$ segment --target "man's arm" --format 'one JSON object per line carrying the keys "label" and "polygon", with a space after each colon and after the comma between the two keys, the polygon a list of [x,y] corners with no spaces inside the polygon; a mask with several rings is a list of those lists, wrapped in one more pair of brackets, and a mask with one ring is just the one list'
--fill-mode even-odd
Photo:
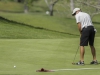
{"label": "man's arm", "polygon": [[78,29],[81,35],[81,23],[80,22],[76,23],[78,24]]}

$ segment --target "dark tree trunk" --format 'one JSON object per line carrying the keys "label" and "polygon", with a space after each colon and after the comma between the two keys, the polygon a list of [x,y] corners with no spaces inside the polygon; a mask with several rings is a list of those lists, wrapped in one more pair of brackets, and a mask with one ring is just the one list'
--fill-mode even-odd
{"label": "dark tree trunk", "polygon": [[19,4],[22,0],[18,0]]}
{"label": "dark tree trunk", "polygon": [[50,16],[53,16],[53,12],[54,10],[53,9],[54,5],[60,0],[56,0],[56,1],[50,4],[49,6],[50,12]]}
{"label": "dark tree trunk", "polygon": [[19,2],[20,3],[25,1],[23,0],[14,0],[15,2]]}
{"label": "dark tree trunk", "polygon": [[52,3],[49,7],[50,11],[50,16],[53,16],[53,7]]}

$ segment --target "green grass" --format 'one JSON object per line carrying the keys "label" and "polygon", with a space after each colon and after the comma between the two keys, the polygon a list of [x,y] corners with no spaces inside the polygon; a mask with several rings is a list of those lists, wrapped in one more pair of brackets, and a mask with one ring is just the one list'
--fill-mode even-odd
{"label": "green grass", "polygon": [[[26,24],[30,26],[38,27],[53,31],[55,31],[67,33],[76,35],[80,35],[79,34],[76,22],[75,23],[75,19],[66,18],[62,17],[57,17],[55,16],[53,17],[45,15],[45,12],[44,14],[42,13],[26,14],[21,14],[7,13],[2,13],[1,11],[0,15],[1,13],[0,17],[1,16],[9,20],[10,20],[21,23]],[[95,27],[98,31],[99,32],[95,35],[98,36],[99,36],[100,28],[99,23],[100,25],[99,21],[99,17],[98,16],[94,16],[93,19],[93,23]]]}
{"label": "green grass", "polygon": [[[70,71],[63,71],[43,73],[37,73],[36,70],[43,68],[52,70],[53,69],[68,69],[87,68],[99,68],[100,66],[100,65],[89,65],[89,64],[92,60],[92,56],[89,47],[86,47],[85,60],[85,64],[87,65],[81,66],[72,65],[73,59],[75,55],[77,48],[79,45],[79,36],[74,36],[79,34],[77,27],[77,24],[75,23],[75,19],[65,18],[60,16],[60,17],[55,16],[53,17],[52,17],[45,15],[45,12],[39,13],[33,13],[25,14],[19,13],[21,14],[13,13],[8,13],[0,12],[0,16],[1,16],[11,21],[9,21],[2,19],[0,19],[0,62],[0,74],[3,75],[77,75],[81,74],[82,75],[99,75],[99,70],[88,70]],[[100,63],[99,57],[100,59],[100,53],[99,49],[100,49],[99,43],[100,37],[99,31],[100,33],[100,28],[99,24],[100,24],[99,20],[99,16],[98,15],[94,17],[93,16],[93,21],[96,28],[97,28],[98,32],[96,35],[95,41],[95,45],[97,52],[97,59]],[[35,9],[38,11],[42,11],[44,10],[42,6],[41,10],[38,6],[35,5],[34,9]],[[78,51],[75,62],[78,62],[79,60],[79,53]],[[34,27],[40,27],[45,29],[38,29]],[[41,6],[42,3],[40,1],[39,6]],[[74,35],[68,35],[70,34],[76,34]],[[16,68],[14,68],[14,65],[16,65]],[[7,9],[10,10],[7,6]],[[64,32],[65,33],[60,33],[60,32]],[[13,8],[12,6],[11,11]],[[41,1],[43,2],[44,1],[40,0]],[[16,9],[19,10],[19,9],[20,8]],[[15,21],[14,23],[12,22]]]}
{"label": "green grass", "polygon": [[62,38],[66,38],[71,37],[69,38],[73,37],[77,37],[79,36],[72,35],[70,34],[57,32],[43,29],[40,29],[26,25],[14,23],[6,21],[7,20],[0,19],[1,20],[0,25],[0,38],[11,39],[44,39],[48,38],[53,39],[60,38],[64,39]]}
{"label": "green grass", "polygon": [[18,3],[14,2],[2,1],[0,1],[0,11],[5,11],[18,12],[23,12],[24,10],[23,11],[24,7],[23,4]]}
{"label": "green grass", "polygon": [[[89,47],[86,47],[85,62],[86,65],[82,66],[80,66],[72,65],[73,59],[77,49],[79,43],[79,39],[77,38],[69,38],[65,39],[5,39],[0,39],[0,74],[6,75],[9,74],[15,75],[13,74],[24,75],[57,75],[67,75],[65,74],[72,75],[79,75],[77,74],[85,75],[99,75],[99,70],[88,70],[70,71],[61,71],[50,73],[38,73],[35,71],[41,68],[50,69],[50,70],[55,69],[62,69],[85,68],[99,68],[100,66],[100,65],[88,65],[92,59],[91,53]],[[100,38],[96,38],[95,45],[95,46],[97,50],[97,56],[98,62],[100,57],[99,46]],[[78,51],[75,62],[79,61],[79,53]],[[16,65],[16,68],[12,67],[15,65]]]}
{"label": "green grass", "polygon": [[[37,13],[33,14],[19,14],[5,13],[1,13],[2,15],[0,16],[4,16],[2,17],[6,18],[10,20],[17,21],[17,22],[27,24],[32,26],[45,28],[48,29],[57,31],[70,33],[75,32],[72,34],[76,34],[78,33],[73,31],[76,29],[78,28],[75,26],[75,20],[66,18],[54,17],[43,15],[46,13],[42,14],[41,13],[35,14]],[[73,28],[71,31],[70,28],[73,24]]]}
{"label": "green grass", "polygon": [[93,18],[93,21],[99,23],[100,23],[100,16],[99,18],[100,14],[97,14],[99,15],[95,15]]}
{"label": "green grass", "polygon": [[10,20],[21,23],[26,24],[30,26],[39,27],[49,30],[54,31],[66,33],[70,34],[79,35],[79,33],[77,29],[77,26],[75,24],[75,20],[66,18],[61,18],[63,17],[59,18],[61,17],[53,17],[38,13],[36,14],[37,13],[33,14],[16,14],[12,13],[14,14],[10,13],[0,13],[3,15],[0,15],[9,20]]}
{"label": "green grass", "polygon": [[[79,34],[76,22],[75,23],[75,19],[67,18],[65,18],[69,15],[71,16],[71,14],[68,14],[69,13],[69,9],[70,8],[66,7],[67,11],[66,10],[67,15],[65,16],[61,16],[64,15],[63,10],[65,10],[65,8],[62,7],[63,6],[60,7],[59,3],[62,3],[63,5],[64,1],[59,1],[57,6],[57,4],[56,3],[54,10],[59,8],[59,12],[61,13],[57,13],[57,11],[54,11],[54,15],[56,15],[52,17],[45,14],[45,10],[46,12],[47,10],[48,9],[46,4],[45,1],[40,0],[35,2],[34,3],[34,4],[31,11],[35,11],[32,13],[26,14],[22,13],[18,14],[20,13],[10,13],[0,12],[0,16],[1,16],[9,20],[14,21],[20,23],[21,23],[34,27],[38,27],[43,28],[47,30],[61,32],[69,34],[79,35]],[[20,31],[22,30],[19,28],[15,29],[14,27],[15,30],[11,30],[10,31],[11,35],[8,34],[7,32],[7,35],[8,36],[4,35],[6,31],[5,32],[6,27],[4,23],[2,24],[1,22],[2,26],[1,27],[2,30],[0,31],[2,32],[1,35],[2,37],[6,37],[5,36],[9,38],[10,35],[11,37],[14,38],[17,36],[15,34],[19,35],[19,32],[21,33],[20,36],[22,36],[17,38],[32,38],[34,30],[31,29],[30,31],[29,28],[27,33],[27,30],[24,30],[27,28],[22,28],[25,33],[21,32]],[[23,10],[23,4],[21,4],[13,2],[4,2],[0,1],[1,5],[0,3],[0,7],[1,11],[3,7],[3,9],[9,11],[7,10],[18,11]],[[100,25],[99,19],[100,21],[99,17],[100,15],[97,15],[93,17],[93,21],[96,29],[97,29],[98,33],[96,35],[98,38],[100,35],[99,36],[100,28],[99,23]],[[37,36],[38,33],[39,35],[41,31],[37,31],[35,30],[36,33],[34,33],[36,37],[33,38],[42,38],[42,37],[38,36],[40,35]],[[43,39],[44,37],[48,38],[55,38],[53,37],[48,37],[49,35],[47,36],[46,36],[47,34],[48,33],[44,34],[43,33],[42,31],[43,37],[44,36]],[[19,24],[15,24],[17,27],[21,25]],[[31,32],[31,36],[29,36],[28,31],[29,32]],[[4,26],[5,27],[3,31],[2,27],[4,24]],[[62,35],[60,34],[56,34],[60,36],[61,39]],[[12,29],[13,29],[12,24],[10,25]],[[50,36],[51,36],[52,33],[50,33]],[[66,36],[63,33],[64,37]],[[13,37],[12,37],[13,34],[15,36]],[[53,34],[56,36],[55,34],[57,33]],[[8,23],[10,24],[9,21]],[[14,24],[13,26],[15,27]],[[27,26],[22,26],[25,27]],[[6,5],[4,4],[6,3]],[[83,10],[85,10],[84,8]],[[10,27],[8,28],[10,29]],[[3,32],[3,36],[2,34]],[[26,36],[25,34],[26,32]],[[70,38],[70,35],[69,36]]]}

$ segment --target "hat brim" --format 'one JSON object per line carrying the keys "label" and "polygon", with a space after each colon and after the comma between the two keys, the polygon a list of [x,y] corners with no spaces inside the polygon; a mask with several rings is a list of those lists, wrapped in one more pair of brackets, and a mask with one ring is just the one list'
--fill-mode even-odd
{"label": "hat brim", "polygon": [[73,15],[71,16],[75,16],[76,12],[71,14]]}

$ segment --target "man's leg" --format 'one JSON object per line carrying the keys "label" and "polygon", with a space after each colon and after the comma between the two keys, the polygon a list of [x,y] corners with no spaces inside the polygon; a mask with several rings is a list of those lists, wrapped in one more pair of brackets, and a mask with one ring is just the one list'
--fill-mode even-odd
{"label": "man's leg", "polygon": [[93,57],[93,61],[96,61],[96,51],[94,46],[90,46],[92,55]]}
{"label": "man's leg", "polygon": [[84,46],[80,46],[80,61],[83,62],[84,60],[85,49]]}
{"label": "man's leg", "polygon": [[96,59],[96,51],[94,46],[90,46],[92,55],[93,57],[93,61],[89,63],[92,64],[98,64],[97,60]]}

